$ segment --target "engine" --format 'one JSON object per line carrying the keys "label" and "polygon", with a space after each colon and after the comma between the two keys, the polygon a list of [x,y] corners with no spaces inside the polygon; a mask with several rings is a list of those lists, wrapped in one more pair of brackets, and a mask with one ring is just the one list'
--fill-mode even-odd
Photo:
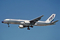
{"label": "engine", "polygon": [[24,26],[23,25],[19,25],[19,28],[24,28]]}

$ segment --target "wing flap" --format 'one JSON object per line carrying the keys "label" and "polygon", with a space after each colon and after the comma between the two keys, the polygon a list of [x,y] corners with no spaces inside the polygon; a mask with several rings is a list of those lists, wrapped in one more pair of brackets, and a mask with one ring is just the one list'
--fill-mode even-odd
{"label": "wing flap", "polygon": [[30,21],[31,24],[35,24],[37,21],[41,19],[41,17],[45,16],[43,15],[41,16],[36,18]]}

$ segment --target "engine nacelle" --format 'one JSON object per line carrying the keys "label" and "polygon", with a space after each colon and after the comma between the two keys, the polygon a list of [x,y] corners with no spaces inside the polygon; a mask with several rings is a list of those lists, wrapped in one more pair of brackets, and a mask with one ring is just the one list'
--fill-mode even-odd
{"label": "engine nacelle", "polygon": [[19,25],[19,28],[24,28],[24,26],[23,25]]}

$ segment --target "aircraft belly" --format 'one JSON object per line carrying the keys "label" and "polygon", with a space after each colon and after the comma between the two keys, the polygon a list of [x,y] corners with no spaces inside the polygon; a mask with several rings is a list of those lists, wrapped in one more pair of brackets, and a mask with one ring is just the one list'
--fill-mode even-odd
{"label": "aircraft belly", "polygon": [[8,22],[11,24],[21,24],[18,22]]}
{"label": "aircraft belly", "polygon": [[6,21],[3,23],[9,24],[7,23],[12,24],[18,24],[28,26],[31,24],[29,23],[25,23],[21,24],[20,22],[22,21],[18,22],[20,21]]}

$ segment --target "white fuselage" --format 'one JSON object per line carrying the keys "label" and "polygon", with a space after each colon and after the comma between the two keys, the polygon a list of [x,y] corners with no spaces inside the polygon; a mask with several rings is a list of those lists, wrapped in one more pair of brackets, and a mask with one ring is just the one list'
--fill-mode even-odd
{"label": "white fuselage", "polygon": [[[32,24],[31,25],[29,21],[31,20],[27,20],[15,19],[6,19],[2,22],[8,24],[17,24],[27,26],[31,26]],[[49,23],[48,23],[45,21],[40,21],[36,22],[33,26],[44,26],[53,25]]]}
{"label": "white fuselage", "polygon": [[1,22],[7,24],[8,24],[8,28],[9,26],[9,24],[18,24],[20,29],[21,28],[29,27],[26,29],[30,30],[29,26],[30,27],[34,28],[32,27],[35,26],[44,26],[53,25],[57,22],[59,21],[57,20],[58,21],[53,21],[55,17],[56,14],[52,14],[46,21],[38,21],[45,15],[43,15],[32,20],[27,20],[15,19],[6,19],[3,21]]}

